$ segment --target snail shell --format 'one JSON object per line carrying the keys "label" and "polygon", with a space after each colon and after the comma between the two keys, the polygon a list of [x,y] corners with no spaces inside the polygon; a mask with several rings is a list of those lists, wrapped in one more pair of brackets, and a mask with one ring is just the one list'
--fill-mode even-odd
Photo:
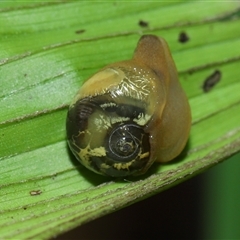
{"label": "snail shell", "polygon": [[176,157],[183,149],[187,141],[189,134],[191,122],[191,116],[190,109],[187,98],[179,82],[176,68],[168,47],[164,39],[151,35],[143,35],[139,41],[133,57],[131,60],[111,64],[103,68],[84,83],[78,92],[70,106],[67,117],[67,133],[68,143],[73,153],[80,162],[89,169],[100,174],[115,177],[123,177],[131,175],[137,175],[145,173],[154,161],[163,162],[169,161]]}

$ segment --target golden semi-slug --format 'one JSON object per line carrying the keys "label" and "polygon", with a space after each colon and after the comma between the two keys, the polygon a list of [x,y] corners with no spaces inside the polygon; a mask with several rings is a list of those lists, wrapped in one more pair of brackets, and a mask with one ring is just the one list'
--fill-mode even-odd
{"label": "golden semi-slug", "polygon": [[76,158],[87,168],[99,174],[115,177],[123,177],[131,175],[139,175],[145,173],[154,161],[161,162],[168,162],[180,154],[186,144],[189,134],[191,123],[191,115],[188,100],[179,82],[176,68],[167,44],[164,39],[153,35],[145,35],[140,38],[132,59],[111,64],[105,67],[92,76],[83,84],[70,105],[66,122],[68,144]]}

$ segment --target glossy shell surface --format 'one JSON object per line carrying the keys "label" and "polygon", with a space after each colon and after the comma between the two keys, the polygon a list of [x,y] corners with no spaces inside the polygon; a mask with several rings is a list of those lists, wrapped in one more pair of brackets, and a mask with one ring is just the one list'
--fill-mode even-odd
{"label": "glossy shell surface", "polygon": [[102,69],[86,81],[79,90],[69,108],[67,119],[67,133],[68,143],[73,153],[76,157],[84,166],[93,171],[100,174],[115,177],[125,177],[131,175],[137,175],[145,173],[154,161],[163,162],[169,161],[176,157],[183,149],[187,141],[190,129],[191,121],[190,108],[186,96],[179,83],[176,68],[167,45],[164,40],[153,35],[145,35],[140,39],[134,54],[133,59],[126,61],[111,64]]}

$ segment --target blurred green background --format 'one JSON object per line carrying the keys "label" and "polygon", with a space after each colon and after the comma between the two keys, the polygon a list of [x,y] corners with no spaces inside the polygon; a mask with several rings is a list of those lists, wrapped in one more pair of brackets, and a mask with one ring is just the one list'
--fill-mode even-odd
{"label": "blurred green background", "polygon": [[202,224],[204,227],[203,233],[206,238],[217,239],[240,239],[240,183],[240,154],[238,153],[227,161],[220,164],[203,174],[204,176],[204,188],[202,189],[203,197],[203,213]]}

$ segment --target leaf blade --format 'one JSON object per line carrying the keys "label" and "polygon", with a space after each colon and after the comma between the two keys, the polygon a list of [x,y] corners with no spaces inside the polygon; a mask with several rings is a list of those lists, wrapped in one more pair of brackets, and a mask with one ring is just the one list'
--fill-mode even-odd
{"label": "leaf blade", "polygon": [[[89,3],[47,4],[43,6],[33,5],[21,5],[0,11],[0,23],[6,16],[8,20],[1,30],[6,35],[0,39],[4,43],[0,46],[1,66],[0,83],[5,87],[0,89],[0,108],[6,111],[0,114],[0,170],[1,201],[0,233],[3,238],[19,237],[24,238],[50,238],[79,225],[133,203],[177,184],[223,160],[240,150],[240,134],[239,123],[240,115],[239,80],[239,33],[239,2],[217,3],[209,5],[198,2],[187,2],[181,1],[175,4],[142,3],[137,14],[130,16],[136,9],[136,3],[117,6],[111,5],[109,9],[104,8],[98,16],[102,20],[95,19],[91,22],[91,12],[98,12],[98,7]],[[70,154],[65,139],[65,119],[68,103],[83,81],[97,70],[108,63],[130,58],[137,42],[139,29],[144,32],[164,36],[168,41],[180,73],[180,80],[189,97],[192,110],[193,122],[189,144],[184,155],[179,156],[178,161],[164,165],[154,165],[146,175],[127,182],[105,178],[91,173],[80,165]],[[211,92],[204,94],[201,88],[203,82],[217,67],[222,73],[222,80]],[[177,43],[178,33],[184,29],[191,38],[187,44]],[[62,12],[66,11],[65,22],[57,15],[57,21],[51,23],[51,13],[58,10]],[[137,24],[140,18],[149,21],[150,29],[142,29]],[[88,29],[78,36],[75,32],[84,20]],[[84,19],[79,20],[73,17],[81,7],[86,13]],[[34,21],[30,24],[26,14],[30,12]],[[118,17],[112,20],[112,15],[118,10]],[[40,195],[31,195],[32,191],[41,191]],[[93,33],[94,27],[99,28]],[[17,37],[20,41],[15,44]],[[237,18],[232,21],[231,16]],[[65,35],[66,29],[70,29]]]}

